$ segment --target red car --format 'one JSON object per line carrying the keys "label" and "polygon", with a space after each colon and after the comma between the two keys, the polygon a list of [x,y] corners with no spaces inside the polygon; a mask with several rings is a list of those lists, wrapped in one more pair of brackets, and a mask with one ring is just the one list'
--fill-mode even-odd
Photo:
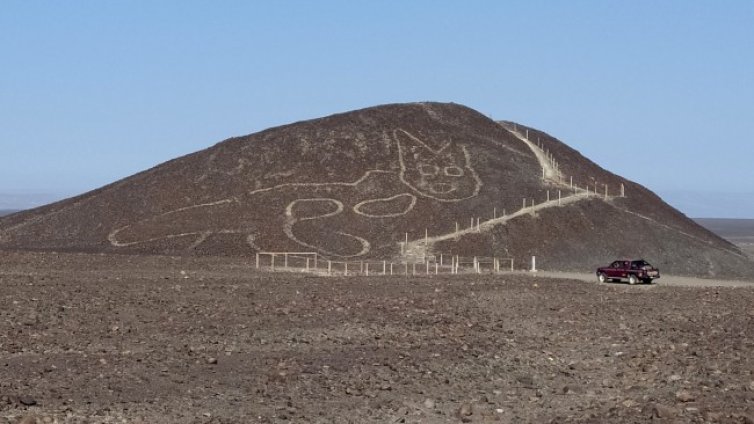
{"label": "red car", "polygon": [[617,281],[626,280],[633,285],[640,281],[646,284],[651,284],[654,279],[660,278],[660,273],[658,269],[642,259],[636,260],[616,260],[608,266],[598,268],[596,274],[600,282]]}

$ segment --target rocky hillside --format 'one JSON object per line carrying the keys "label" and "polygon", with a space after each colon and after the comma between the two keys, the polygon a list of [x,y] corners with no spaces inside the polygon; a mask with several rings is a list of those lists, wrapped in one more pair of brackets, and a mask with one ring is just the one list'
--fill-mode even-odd
{"label": "rocky hillside", "polygon": [[174,160],[86,194],[0,219],[0,248],[191,255],[252,255],[258,251],[312,251],[333,259],[409,258],[437,253],[515,257],[517,264],[536,254],[543,268],[585,270],[617,257],[640,256],[673,273],[717,276],[745,276],[754,274],[754,266],[739,249],[690,220],[646,189],[604,170],[558,140],[536,130],[509,122],[496,122],[471,109],[454,104],[420,103],[380,106],[274,128],[251,135],[229,139],[207,149]]}

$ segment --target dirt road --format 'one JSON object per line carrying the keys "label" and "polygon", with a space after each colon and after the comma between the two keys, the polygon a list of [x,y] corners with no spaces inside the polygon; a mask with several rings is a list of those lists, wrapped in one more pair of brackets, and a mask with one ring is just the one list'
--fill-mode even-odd
{"label": "dirt road", "polygon": [[[754,281],[717,279],[711,278],[697,278],[682,276],[662,275],[660,279],[655,280],[654,284],[650,286],[642,285],[636,287],[674,286],[679,287],[745,287],[754,288]],[[536,274],[541,277],[551,278],[580,280],[580,281],[597,283],[596,275],[591,273],[565,272],[537,271]],[[519,274],[532,274],[529,272],[519,272]]]}
{"label": "dirt road", "polygon": [[37,422],[246,423],[308,422],[319,423],[429,423],[486,422],[523,423],[751,422],[754,415],[754,289],[747,287],[632,286],[547,278],[544,274],[529,275],[338,278],[254,273],[247,264],[230,259],[206,259],[88,255],[15,254],[0,251],[0,423]]}

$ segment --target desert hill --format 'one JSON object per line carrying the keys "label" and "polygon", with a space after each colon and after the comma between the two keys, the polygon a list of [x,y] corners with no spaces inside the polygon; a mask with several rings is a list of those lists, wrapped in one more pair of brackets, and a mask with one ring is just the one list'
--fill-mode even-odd
{"label": "desert hill", "polygon": [[407,258],[440,253],[487,256],[511,256],[520,264],[533,254],[539,256],[542,265],[551,269],[588,269],[620,256],[642,256],[672,273],[735,276],[751,276],[754,266],[739,249],[689,219],[643,187],[604,170],[564,144],[542,132],[510,122],[496,122],[471,109],[456,104],[420,103],[380,106],[287,125],[228,140],[80,196],[0,219],[0,248],[192,255],[252,255],[258,251],[314,251],[332,259]]}

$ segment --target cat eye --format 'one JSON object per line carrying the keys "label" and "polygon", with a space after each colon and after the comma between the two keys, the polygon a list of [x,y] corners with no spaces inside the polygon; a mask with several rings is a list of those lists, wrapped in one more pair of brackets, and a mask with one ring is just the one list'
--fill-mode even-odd
{"label": "cat eye", "polygon": [[457,166],[449,166],[444,168],[444,172],[446,176],[459,177],[464,175],[464,173],[463,169]]}
{"label": "cat eye", "polygon": [[422,175],[428,176],[437,175],[439,172],[439,167],[435,165],[425,164],[419,164],[417,168],[418,168],[419,173]]}

